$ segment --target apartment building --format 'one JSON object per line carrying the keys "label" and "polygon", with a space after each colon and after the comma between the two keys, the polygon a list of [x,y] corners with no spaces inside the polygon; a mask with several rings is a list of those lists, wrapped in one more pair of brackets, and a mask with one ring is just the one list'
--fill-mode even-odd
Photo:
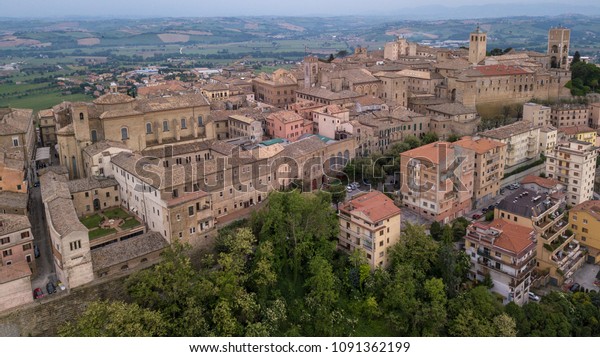
{"label": "apartment building", "polygon": [[252,117],[241,115],[230,115],[228,123],[229,131],[229,138],[246,138],[252,142],[261,142],[263,139],[263,122]]}
{"label": "apartment building", "polygon": [[379,267],[386,268],[389,263],[389,248],[399,241],[401,230],[401,210],[385,195],[377,190],[357,195],[340,205],[338,215],[340,227],[340,232],[338,238],[338,249],[350,253],[358,248],[363,250],[372,269]]}
{"label": "apartment building", "polygon": [[507,144],[507,152],[505,166],[508,169],[524,162],[528,160],[535,159],[539,156],[540,150],[539,142],[540,132],[540,127],[534,127],[531,123],[521,121],[512,124],[489,130],[480,133],[481,136]]}
{"label": "apartment building", "polygon": [[558,141],[566,141],[575,140],[579,141],[588,142],[593,145],[596,145],[597,139],[597,134],[596,130],[591,128],[586,125],[582,125],[578,126],[568,126],[562,127],[558,129]]}
{"label": "apartment building", "polygon": [[34,238],[31,229],[31,223],[26,215],[0,214],[0,266],[9,266],[18,262],[24,262],[28,264],[30,268],[35,268],[35,263],[33,245]]}
{"label": "apartment building", "polygon": [[313,130],[313,123],[310,121],[303,118],[294,112],[290,111],[280,111],[269,114],[266,119],[267,123],[266,130],[267,134],[273,138],[279,138],[286,139],[293,142],[299,139],[303,134],[312,134]]}
{"label": "apartment building", "polygon": [[565,209],[566,209],[565,194],[557,189],[561,188],[557,185],[555,188],[543,190],[534,190],[523,187],[514,191],[499,203],[495,210],[495,217],[506,220],[510,222],[536,231],[537,235],[535,285],[544,285],[549,283],[555,286],[559,286],[572,276],[577,269],[584,263],[585,254],[573,234],[568,228]]}
{"label": "apartment building", "polygon": [[500,187],[500,183],[503,177],[507,145],[501,142],[484,138],[467,136],[454,143],[455,145],[474,151],[473,196],[473,208],[477,208],[490,204],[499,193]]}
{"label": "apartment building", "polygon": [[529,298],[528,294],[531,284],[531,275],[536,266],[536,234],[532,227],[525,227],[515,224],[503,219],[496,219],[491,222],[476,222],[467,227],[467,233],[465,237],[465,251],[470,256],[472,264],[470,271],[471,278],[482,282],[488,274],[493,283],[492,291],[501,295],[505,304],[511,302],[521,305],[528,302]]}
{"label": "apartment building", "polygon": [[353,104],[355,99],[363,96],[363,95],[350,90],[343,90],[336,92],[323,88],[317,87],[312,87],[308,88],[301,88],[296,91],[296,102],[311,102],[324,105],[330,105],[335,104],[346,105]]}
{"label": "apartment building", "polygon": [[546,173],[549,178],[555,178],[566,186],[566,191],[567,195],[566,200],[569,205],[574,206],[588,200],[593,199],[593,190],[595,178],[596,159],[598,154],[595,146],[588,142],[578,141],[568,141],[570,142],[559,143],[550,155],[548,155],[546,162]]}
{"label": "apartment building", "polygon": [[559,104],[551,107],[551,116],[550,120],[552,125],[558,129],[565,127],[588,125],[590,117],[590,109],[587,105],[581,104]]}
{"label": "apartment building", "polygon": [[597,264],[600,262],[600,201],[594,200],[590,200],[581,203],[573,207],[569,210],[569,228],[573,231],[575,238],[581,245],[587,249],[588,257],[588,263]]}
{"label": "apartment building", "polygon": [[86,177],[108,177],[113,175],[112,171],[112,167],[110,164],[110,159],[119,153],[124,151],[127,152],[133,152],[124,144],[125,143],[105,140],[101,140],[84,148],[82,152],[83,162]]}
{"label": "apartment building", "polygon": [[410,208],[414,211],[427,218],[446,223],[464,215],[470,210],[473,193],[474,169],[474,151],[448,142],[436,142],[401,153],[400,170],[402,183],[401,192],[403,205]]}
{"label": "apartment building", "polygon": [[557,144],[558,140],[558,130],[551,125],[548,125],[540,127],[540,131],[539,142],[540,153],[548,156],[553,151]]}
{"label": "apartment building", "polygon": [[345,130],[343,125],[348,123],[350,119],[349,110],[339,105],[329,105],[317,109],[312,112],[313,130],[320,135],[329,138],[335,139],[337,133]]}
{"label": "apartment building", "polygon": [[22,150],[18,148],[14,149],[7,149],[0,147],[0,191],[26,193],[28,189],[26,165],[22,158]]}
{"label": "apartment building", "polygon": [[551,120],[551,108],[540,104],[532,103],[525,103],[523,106],[523,121],[531,123],[535,127],[542,127],[550,125]]}
{"label": "apartment building", "polygon": [[33,111],[28,109],[0,108],[0,147],[5,153],[5,158],[20,161],[22,166],[21,171],[27,172],[25,177],[33,177],[33,169],[31,164],[35,158],[35,149],[36,139],[33,115]]}

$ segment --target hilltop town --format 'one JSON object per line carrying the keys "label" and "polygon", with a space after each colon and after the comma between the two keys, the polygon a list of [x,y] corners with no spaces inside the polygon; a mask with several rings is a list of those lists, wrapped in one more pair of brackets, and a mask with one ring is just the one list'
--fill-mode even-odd
{"label": "hilltop town", "polygon": [[[238,252],[231,231],[243,225],[237,236],[270,232],[282,245],[297,245],[283,223],[301,211],[293,202],[311,202],[317,228],[330,224],[333,236],[319,237],[335,245],[335,254],[363,262],[359,280],[387,269],[397,274],[408,240],[423,237],[416,245],[438,244],[447,248],[446,255],[468,260],[454,283],[443,280],[449,300],[481,285],[504,306],[535,304],[553,292],[597,292],[600,251],[600,181],[597,175],[600,104],[596,95],[573,96],[573,67],[591,59],[571,53],[571,29],[561,26],[548,28],[544,52],[509,49],[490,55],[487,30],[475,24],[463,47],[435,47],[400,37],[378,49],[355,46],[354,52],[325,57],[312,53],[269,72],[259,72],[242,61],[216,68],[189,68],[175,75],[163,72],[160,66],[146,66],[119,73],[118,78],[96,74],[84,81],[64,78],[63,85],[71,84],[94,97],[80,101],[66,101],[43,109],[0,107],[0,316],[69,297],[75,292],[149,271],[162,262],[165,252],[185,244],[194,252]],[[303,274],[332,270],[330,261],[306,258]],[[296,282],[298,271],[291,268],[287,279]],[[342,333],[324,327],[313,334]],[[104,62],[105,58],[88,56],[83,61]],[[434,335],[448,332],[441,327],[426,332]],[[219,260],[214,264],[226,270],[228,263]],[[233,255],[236,260],[258,253]],[[289,264],[291,254],[277,264]],[[264,218],[279,209],[282,215]],[[328,224],[315,216],[331,217]],[[253,292],[267,296],[267,288]],[[326,247],[318,238],[314,246]],[[235,336],[241,329],[226,332]]]}

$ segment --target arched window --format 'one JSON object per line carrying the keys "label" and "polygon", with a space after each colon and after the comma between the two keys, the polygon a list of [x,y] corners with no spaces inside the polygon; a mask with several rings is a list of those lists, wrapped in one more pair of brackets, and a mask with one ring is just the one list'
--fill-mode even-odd
{"label": "arched window", "polygon": [[187,119],[183,118],[181,120],[181,129],[185,129],[187,128],[186,124],[186,120]]}
{"label": "arched window", "polygon": [[79,113],[79,116],[80,120],[84,120],[84,113],[80,112],[82,113]]}
{"label": "arched window", "polygon": [[163,130],[164,132],[169,131],[169,124],[167,120],[164,120],[163,123]]}
{"label": "arched window", "polygon": [[121,127],[121,139],[123,140],[127,140],[129,138],[128,135],[128,129],[127,127],[123,127],[122,129]]}
{"label": "arched window", "polygon": [[146,122],[146,134],[151,134],[152,132],[152,125],[149,121],[147,124]]}

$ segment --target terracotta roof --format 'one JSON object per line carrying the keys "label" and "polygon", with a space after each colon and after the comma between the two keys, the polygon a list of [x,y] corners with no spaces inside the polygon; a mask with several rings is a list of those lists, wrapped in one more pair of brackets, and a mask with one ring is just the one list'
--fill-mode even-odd
{"label": "terracotta roof", "polygon": [[596,130],[589,127],[590,126],[584,125],[577,125],[575,126],[561,127],[557,130],[567,135],[575,135],[580,133],[584,133],[595,132]]}
{"label": "terracotta roof", "polygon": [[323,98],[329,100],[336,100],[351,99],[361,97],[362,95],[353,91],[347,90],[343,90],[339,92],[333,92],[327,89],[321,88],[302,88],[296,90],[296,93],[304,94],[309,96],[313,96],[319,98]]}
{"label": "terracotta roof", "polygon": [[362,106],[366,106],[379,105],[385,104],[385,101],[383,99],[372,96],[365,96],[358,98],[354,101]]}
{"label": "terracotta roof", "polygon": [[361,213],[368,217],[374,223],[393,216],[399,215],[401,211],[394,203],[393,201],[384,194],[378,191],[372,191],[367,193],[356,196],[350,200],[341,205],[340,210],[348,212],[354,215]]}
{"label": "terracotta roof", "polygon": [[116,148],[130,150],[124,143],[120,142],[106,140],[102,140],[91,145],[85,147],[83,150],[87,155],[92,156],[103,152],[110,148]]}
{"label": "terracotta roof", "polygon": [[589,214],[594,217],[597,221],[600,221],[600,201],[596,200],[588,200],[577,205],[572,208],[571,208],[570,212],[575,213],[573,212],[581,211],[585,212]]}
{"label": "terracotta roof", "polygon": [[9,109],[9,111],[3,115],[0,119],[0,135],[6,135],[21,134],[26,133],[30,125],[32,125],[33,119],[33,111],[30,109]]}
{"label": "terracotta roof", "polygon": [[511,223],[502,219],[496,219],[490,223],[488,226],[502,230],[502,232],[498,238],[494,241],[494,245],[518,255],[520,254],[535,244],[530,238],[533,229]]}
{"label": "terracotta roof", "polygon": [[54,117],[54,113],[52,109],[46,109],[44,110],[40,110],[38,113],[38,117],[42,118],[49,117]]}
{"label": "terracotta roof", "polygon": [[278,120],[282,122],[283,123],[288,123],[298,121],[303,121],[304,119],[303,117],[296,113],[292,111],[282,110],[284,111],[274,112],[276,113],[271,113],[267,118],[271,120]]}
{"label": "terracotta roof", "polygon": [[60,129],[55,133],[58,135],[74,135],[75,131],[74,133],[73,125],[72,124],[68,124],[68,125]]}
{"label": "terracotta roof", "polygon": [[460,103],[455,102],[453,103],[446,103],[434,105],[427,106],[427,109],[436,112],[444,114],[453,115],[473,114],[477,114],[477,110],[468,108]]}
{"label": "terracotta roof", "polygon": [[473,150],[474,151],[479,154],[483,154],[495,148],[506,146],[504,143],[497,141],[485,138],[478,138],[476,139],[470,136],[466,136],[453,143],[456,145]]}
{"label": "terracotta roof", "polygon": [[533,129],[538,129],[537,127],[533,127],[532,123],[522,121],[518,121],[518,122],[482,132],[480,135],[486,137],[497,139],[506,139],[518,134],[524,133],[529,131]]}
{"label": "terracotta roof", "polygon": [[24,261],[19,260],[10,265],[0,266],[0,284],[8,283],[9,282],[27,277],[32,275],[31,269],[30,269],[28,264]]}
{"label": "terracotta roof", "polygon": [[474,76],[496,76],[519,75],[523,75],[533,73],[530,71],[528,71],[518,66],[496,65],[488,65],[486,66],[478,66],[473,68],[473,72],[472,72],[467,75]]}
{"label": "terracotta roof", "polygon": [[81,179],[68,181],[67,184],[70,192],[73,193],[88,191],[95,189],[113,187],[119,184],[115,179],[109,178],[98,179],[93,177],[88,177]]}
{"label": "terracotta roof", "polygon": [[99,97],[92,102],[95,104],[103,105],[120,104],[127,103],[131,102],[135,100],[134,98],[124,94],[118,93],[108,93],[110,94],[106,94]]}
{"label": "terracotta roof", "polygon": [[0,214],[0,235],[4,235],[20,231],[31,228],[31,223],[26,215],[4,214]]}
{"label": "terracotta roof", "polygon": [[127,116],[135,116],[143,114],[144,113],[135,110],[127,109],[122,109],[118,110],[111,110],[103,112],[99,117],[102,119],[117,118]]}
{"label": "terracotta roof", "polygon": [[19,193],[7,191],[0,191],[0,207],[15,209],[24,210],[27,208],[28,198],[28,193]]}
{"label": "terracotta roof", "polygon": [[401,156],[422,160],[426,159],[430,162],[439,166],[441,158],[446,158],[448,152],[453,152],[456,145],[453,143],[440,141],[421,146],[414,149],[403,152]]}
{"label": "terracotta roof", "polygon": [[94,270],[98,270],[124,263],[132,259],[146,255],[153,252],[159,251],[168,246],[168,242],[157,232],[149,232],[144,234],[104,246],[91,251]]}
{"label": "terracotta roof", "polygon": [[177,95],[169,97],[162,97],[147,99],[140,99],[136,101],[136,110],[145,113],[182,108],[205,106],[210,106],[206,98],[201,94],[187,94],[183,95]]}
{"label": "terracotta roof", "polygon": [[561,184],[559,181],[553,179],[547,178],[543,178],[538,176],[532,175],[527,175],[521,180],[521,184],[525,184],[534,183],[538,185],[539,186],[547,188],[553,188]]}

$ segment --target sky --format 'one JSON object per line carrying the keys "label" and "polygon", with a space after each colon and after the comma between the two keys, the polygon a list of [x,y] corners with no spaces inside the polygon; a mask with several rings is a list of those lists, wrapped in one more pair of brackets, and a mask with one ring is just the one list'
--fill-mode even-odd
{"label": "sky", "polygon": [[227,0],[223,1],[207,0],[15,0],[0,0],[0,17],[64,17],[79,16],[92,17],[96,16],[109,17],[184,17],[219,16],[295,16],[314,15],[327,16],[350,15],[388,15],[399,14],[417,6],[460,6],[477,4],[482,5],[503,3],[505,7],[514,4],[539,4],[550,3],[565,5],[600,5],[599,0],[478,0],[420,0],[416,1],[400,0],[300,0],[296,1],[286,0]]}

